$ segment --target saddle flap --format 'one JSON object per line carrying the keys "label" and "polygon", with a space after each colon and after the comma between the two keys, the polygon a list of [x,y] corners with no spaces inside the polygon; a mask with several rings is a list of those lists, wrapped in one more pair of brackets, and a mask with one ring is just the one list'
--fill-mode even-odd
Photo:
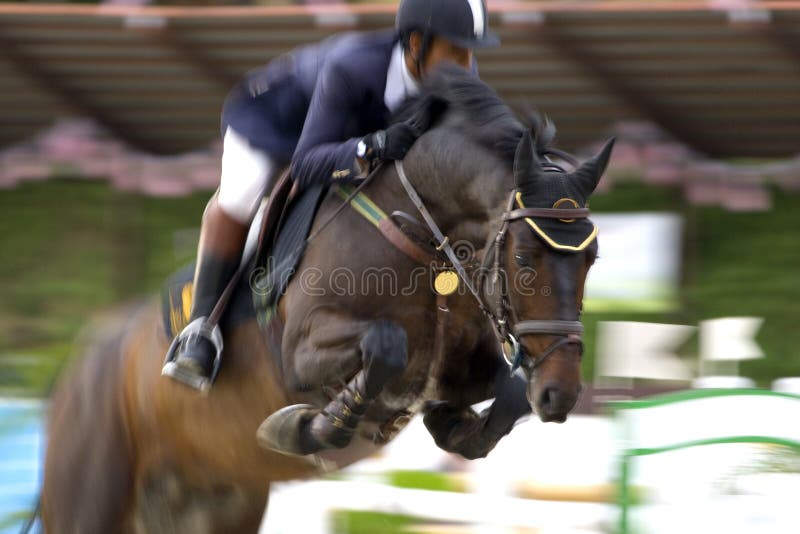
{"label": "saddle flap", "polygon": [[271,314],[274,307],[285,291],[291,278],[305,251],[305,241],[311,230],[315,216],[328,188],[324,184],[310,187],[289,199],[288,204],[279,217],[266,224],[273,226],[268,237],[274,238],[263,240],[255,267],[260,274],[252,280],[253,300],[259,319]]}

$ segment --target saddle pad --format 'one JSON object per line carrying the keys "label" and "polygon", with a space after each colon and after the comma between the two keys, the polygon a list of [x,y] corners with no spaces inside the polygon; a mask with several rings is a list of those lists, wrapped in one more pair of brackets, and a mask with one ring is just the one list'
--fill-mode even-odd
{"label": "saddle pad", "polygon": [[[162,317],[164,330],[168,339],[172,339],[183,330],[189,321],[193,295],[193,280],[195,268],[195,263],[193,262],[170,275],[162,290]],[[239,282],[220,321],[220,326],[224,330],[256,315],[250,298],[249,279],[245,275]]]}
{"label": "saddle pad", "polygon": [[165,284],[162,290],[162,315],[164,330],[169,339],[174,338],[189,322],[193,291],[193,276],[195,268],[194,262],[172,274]]}
{"label": "saddle pad", "polygon": [[271,316],[280,298],[284,293],[305,251],[305,241],[309,234],[317,211],[327,191],[327,186],[320,185],[308,188],[292,200],[283,218],[280,222],[275,244],[271,249],[262,251],[256,265],[257,276],[252,277],[250,286],[253,292],[253,300],[259,319]]}

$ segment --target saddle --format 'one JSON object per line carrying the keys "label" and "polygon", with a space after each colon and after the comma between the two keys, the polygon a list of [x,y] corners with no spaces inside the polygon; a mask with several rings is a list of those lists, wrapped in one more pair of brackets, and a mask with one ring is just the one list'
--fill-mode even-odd
{"label": "saddle", "polygon": [[[303,255],[305,241],[313,224],[314,218],[327,190],[326,186],[313,186],[298,194],[294,194],[292,181],[287,173],[278,181],[260,218],[260,229],[256,242],[247,244],[243,257],[251,258],[236,286],[220,321],[221,328],[225,330],[243,321],[257,317],[261,320],[272,315]],[[162,290],[162,317],[165,334],[171,340],[188,324],[192,301],[195,261],[170,275]],[[256,247],[254,253],[248,249],[252,246]],[[259,224],[258,217],[253,224]]]}
{"label": "saddle", "polygon": [[[312,186],[298,194],[293,194],[291,179],[285,174],[274,188],[262,217],[262,221],[255,254],[243,254],[252,258],[237,286],[220,321],[223,330],[256,316],[262,328],[269,330],[278,304],[302,259],[308,237],[318,210],[329,189],[325,185]],[[365,215],[371,223],[375,224],[390,242],[421,264],[430,265],[439,255],[429,231],[415,218],[401,211],[396,211],[389,215],[383,214],[373,221],[374,213]],[[162,290],[164,330],[168,338],[173,338],[188,324],[191,305],[194,262],[172,274]],[[356,210],[365,213],[369,203],[363,196],[356,196],[351,203]],[[340,185],[333,192],[347,201],[355,188]]]}

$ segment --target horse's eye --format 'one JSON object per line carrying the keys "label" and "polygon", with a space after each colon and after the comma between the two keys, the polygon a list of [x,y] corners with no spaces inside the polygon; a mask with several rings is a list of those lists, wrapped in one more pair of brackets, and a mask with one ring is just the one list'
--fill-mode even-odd
{"label": "horse's eye", "polygon": [[531,266],[530,262],[527,257],[519,253],[515,253],[515,260],[518,265],[522,267],[529,267]]}

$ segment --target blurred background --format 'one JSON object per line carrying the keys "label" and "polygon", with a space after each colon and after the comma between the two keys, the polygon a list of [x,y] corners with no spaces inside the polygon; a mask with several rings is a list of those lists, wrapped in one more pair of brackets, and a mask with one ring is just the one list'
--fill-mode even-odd
{"label": "blurred background", "polygon": [[[437,450],[420,425],[414,423],[382,457],[362,463],[344,477],[399,488],[498,498],[494,516],[412,519],[414,506],[399,493],[385,494],[389,505],[327,514],[316,527],[321,532],[609,532],[616,528],[616,466],[622,447],[606,402],[698,387],[728,385],[796,392],[800,368],[800,279],[800,2],[730,0],[652,2],[587,0],[579,2],[489,2],[491,24],[502,40],[502,47],[477,53],[482,78],[520,113],[535,106],[556,122],[560,147],[586,157],[611,135],[618,138],[612,162],[590,205],[600,228],[600,259],[590,277],[586,306],[585,394],[574,418],[558,428],[525,421],[486,459],[466,464]],[[154,2],[117,0],[60,4],[0,2],[0,474],[0,533],[13,532],[34,499],[44,438],[39,421],[58,371],[73,357],[82,328],[127,301],[156,292],[167,276],[194,257],[201,212],[217,184],[220,164],[219,114],[226,92],[244,73],[297,46],[342,31],[391,27],[397,3],[328,0],[239,2]],[[714,446],[703,456],[664,460],[662,467],[642,468],[635,482],[640,500],[683,497],[689,507],[725,495],[758,494],[750,503],[710,509],[721,519],[739,510],[727,532],[798,532],[800,519],[770,495],[798,489],[799,456],[782,448]],[[273,502],[285,502],[283,516],[268,517],[264,532],[292,532],[292,496],[316,491],[312,486],[288,485]],[[644,532],[673,532],[646,521],[637,527]],[[751,473],[795,476],[753,481]],[[468,501],[454,501],[456,509],[477,509]],[[559,463],[554,451],[563,451],[569,462]],[[679,474],[663,465],[685,465]],[[531,461],[533,451],[549,459]]]}

